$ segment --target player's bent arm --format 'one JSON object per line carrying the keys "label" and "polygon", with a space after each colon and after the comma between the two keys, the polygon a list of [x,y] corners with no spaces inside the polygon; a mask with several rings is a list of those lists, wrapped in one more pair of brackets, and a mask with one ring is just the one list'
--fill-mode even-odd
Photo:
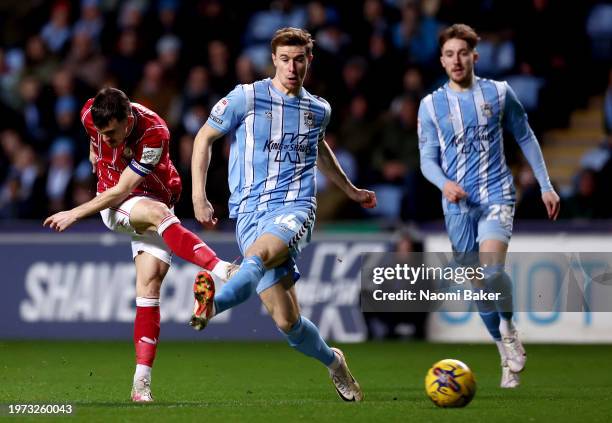
{"label": "player's bent arm", "polygon": [[420,165],[421,171],[425,178],[441,190],[443,191],[445,184],[450,181],[445,174],[439,164],[439,149],[434,147],[425,146],[421,148],[420,155]]}
{"label": "player's bent arm", "polygon": [[341,167],[335,155],[325,140],[323,138],[318,144],[318,148],[317,165],[321,172],[337,186],[350,197],[358,190],[348,178],[346,174]]}
{"label": "player's bent arm", "polygon": [[343,191],[350,199],[358,203],[365,208],[374,208],[377,204],[376,194],[372,191],[355,187],[344,172],[331,149],[324,139],[320,139],[318,147],[317,165],[324,175]]}
{"label": "player's bent arm", "polygon": [[207,200],[206,189],[207,175],[212,153],[212,145],[216,139],[221,137],[225,134],[206,123],[198,132],[195,139],[192,157],[192,199],[195,219],[201,224],[207,228],[211,228],[216,225],[217,220],[214,216],[214,210],[212,204]]}
{"label": "player's bent arm", "polygon": [[509,85],[507,88],[505,108],[504,113],[504,126],[514,137],[533,171],[543,193],[554,190],[550,181],[549,177],[540,146],[534,133],[528,122],[527,115],[522,105]]}
{"label": "player's bent arm", "polygon": [[207,175],[212,153],[212,145],[214,141],[224,135],[222,132],[212,127],[206,122],[200,129],[195,137],[192,155],[191,167],[192,173],[192,199],[194,202],[206,199],[206,195],[205,186],[206,188]]}
{"label": "player's bent arm", "polygon": [[78,220],[101,211],[109,207],[117,205],[124,201],[142,181],[144,178],[132,170],[128,166],[122,173],[117,184],[113,187],[108,189],[91,200],[73,209],[75,216]]}
{"label": "player's bent arm", "polygon": [[117,184],[113,187],[105,191],[91,200],[76,207],[70,210],[57,213],[49,217],[44,221],[43,225],[52,227],[51,228],[60,232],[63,231],[79,220],[83,218],[106,209],[111,206],[121,204],[129,195],[141,182],[144,178],[128,167],[123,171]]}

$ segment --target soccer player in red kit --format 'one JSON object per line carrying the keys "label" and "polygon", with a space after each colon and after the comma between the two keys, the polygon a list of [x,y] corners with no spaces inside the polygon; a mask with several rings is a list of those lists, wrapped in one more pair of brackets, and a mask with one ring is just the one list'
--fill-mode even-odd
{"label": "soccer player in red kit", "polygon": [[162,281],[170,267],[172,253],[213,273],[222,280],[227,280],[227,275],[233,265],[219,259],[214,252],[197,236],[182,226],[172,210],[181,193],[181,180],[169,156],[170,133],[164,120],[152,111],[137,103],[132,103],[122,91],[114,88],[103,88],[94,98],[87,101],[81,111],[81,120],[90,138],[90,159],[97,175],[97,196],[91,200],[70,210],[59,212],[47,218],[43,223],[60,233],[84,217],[100,212],[104,223],[111,230],[130,234],[132,238],[132,251],[136,269],[136,312],[134,338],[137,362],[132,392],[132,400],[136,402],[148,402],[153,400],[150,387],[152,367],[156,352],[160,329],[160,289]]}

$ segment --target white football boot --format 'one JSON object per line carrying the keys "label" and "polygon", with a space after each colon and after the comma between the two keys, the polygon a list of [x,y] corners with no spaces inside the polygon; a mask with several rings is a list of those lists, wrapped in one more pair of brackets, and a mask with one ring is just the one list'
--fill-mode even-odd
{"label": "white football boot", "polygon": [[134,381],[131,393],[131,400],[134,402],[138,402],[145,403],[154,401],[152,396],[150,384],[150,379],[143,377]]}
{"label": "white football boot", "polygon": [[343,401],[356,402],[362,401],[364,396],[359,384],[352,375],[347,365],[343,352],[337,348],[330,348],[334,352],[340,363],[336,370],[329,369],[330,376],[338,394]]}
{"label": "white football boot", "polygon": [[511,371],[509,366],[505,360],[502,364],[502,376],[500,386],[502,388],[517,388],[520,384],[520,378],[519,374]]}
{"label": "white football boot", "polygon": [[518,332],[514,329],[509,336],[502,336],[502,341],[505,351],[506,362],[510,370],[515,373],[519,373],[524,369],[527,357],[526,352],[518,336]]}

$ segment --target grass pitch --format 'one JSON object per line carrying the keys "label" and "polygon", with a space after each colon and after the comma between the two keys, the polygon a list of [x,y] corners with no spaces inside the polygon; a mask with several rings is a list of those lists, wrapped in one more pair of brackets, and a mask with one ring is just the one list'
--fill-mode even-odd
{"label": "grass pitch", "polygon": [[[201,421],[205,422],[250,421],[384,422],[397,421],[423,422],[440,421],[498,422],[563,422],[567,421],[608,422],[612,420],[612,346],[573,346],[527,345],[529,358],[520,389],[510,390],[499,389],[500,369],[495,345],[450,345],[419,343],[374,343],[343,346],[350,368],[365,390],[364,403],[345,403],[339,400],[324,369],[320,364],[293,351],[283,343],[184,343],[162,342],[159,347],[152,385],[156,403],[147,405],[132,404],[129,399],[133,369],[133,346],[127,342],[0,342],[0,418],[15,419],[7,414],[7,404],[18,403],[59,404],[72,403],[76,410],[70,421]],[[476,396],[470,405],[463,409],[440,409],[434,406],[424,394],[424,375],[432,363],[443,358],[455,358],[466,362],[475,373],[478,386]],[[26,416],[32,419],[54,420],[49,417]]]}

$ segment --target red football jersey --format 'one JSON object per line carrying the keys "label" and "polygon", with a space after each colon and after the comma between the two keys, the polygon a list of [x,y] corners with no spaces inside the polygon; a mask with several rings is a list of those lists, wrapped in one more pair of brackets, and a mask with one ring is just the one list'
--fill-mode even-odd
{"label": "red football jersey", "polygon": [[125,142],[115,148],[110,147],[104,142],[94,126],[91,114],[92,98],[87,101],[81,111],[81,121],[88,134],[97,158],[97,192],[100,193],[116,185],[122,172],[129,166],[133,171],[144,177],[143,181],[132,193],[130,197],[138,195],[151,197],[160,201],[172,207],[179,199],[182,187],[180,177],[169,156],[169,147],[170,133],[164,120],[151,110],[137,103],[131,103],[132,111],[134,118],[134,125]]}

